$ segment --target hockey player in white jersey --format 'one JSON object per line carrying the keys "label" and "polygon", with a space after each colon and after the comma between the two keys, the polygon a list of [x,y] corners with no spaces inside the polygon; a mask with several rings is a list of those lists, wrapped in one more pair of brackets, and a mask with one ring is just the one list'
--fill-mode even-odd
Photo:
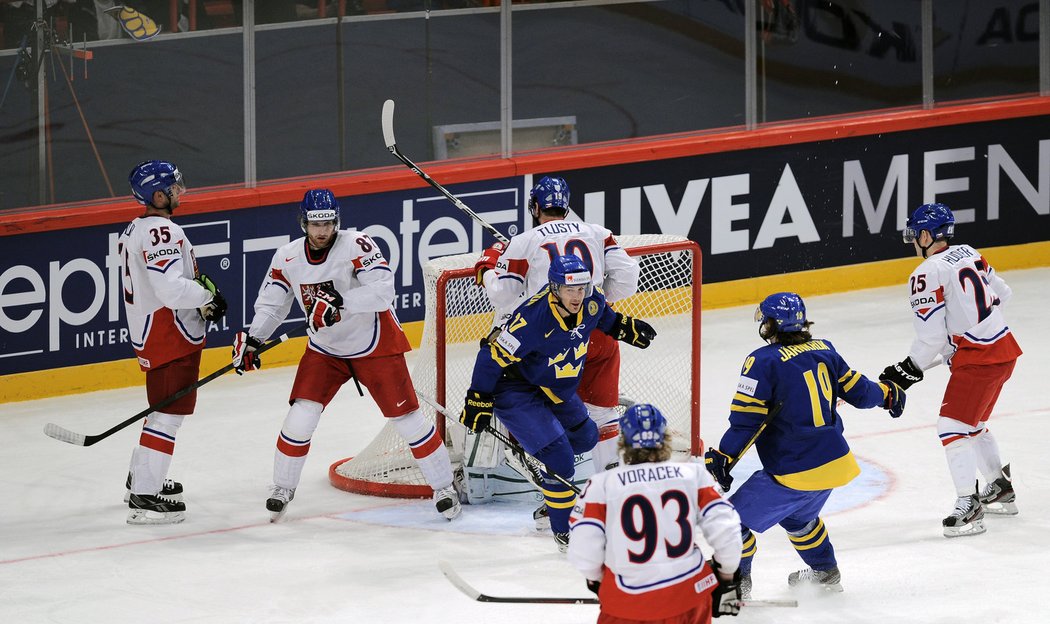
{"label": "hockey player in white jersey", "polygon": [[[704,624],[721,615],[736,615],[740,609],[740,576],[738,568],[742,549],[740,519],[731,503],[722,497],[703,464],[670,462],[672,449],[665,418],[658,409],[645,403],[629,407],[620,420],[623,465],[592,475],[572,512],[568,560],[587,578],[587,586],[598,595],[601,606],[598,622],[611,624],[653,622],[681,624]],[[709,564],[696,541],[696,528],[715,551]]]}
{"label": "hockey player in white jersey", "polygon": [[[495,309],[495,325],[502,325],[514,309],[546,285],[551,260],[559,255],[574,254],[581,258],[593,277],[593,283],[602,288],[611,304],[636,293],[640,271],[638,263],[621,248],[610,230],[598,225],[568,219],[570,191],[564,178],[544,176],[531,191],[528,208],[537,225],[513,237],[507,245],[499,243],[486,250],[475,266],[477,281],[484,286]],[[617,342],[602,332],[594,331],[588,346],[587,364],[583,372],[578,393],[599,429],[599,442],[592,452],[595,471],[601,470],[618,462],[617,443],[618,429],[616,408],[619,400],[619,347]]]}
{"label": "hockey player in white jersey", "polygon": [[274,484],[266,505],[274,522],[280,519],[295,494],[320,415],[342,385],[354,377],[367,388],[385,417],[393,421],[434,492],[436,509],[451,521],[461,510],[447,448],[434,426],[421,413],[403,354],[411,349],[392,307],[395,291],[393,274],[380,248],[367,234],[351,229],[339,231],[339,205],[329,189],[308,190],[300,205],[300,224],[305,236],[277,249],[256,300],[254,320],[246,330],[238,333],[233,346],[233,362],[239,373],[260,367],[255,351],[287,317],[294,302],[307,314],[309,342],[297,370],[289,401],[291,406],[277,440],[274,464]]}
{"label": "hockey player in white jersey", "polygon": [[[950,245],[954,232],[954,215],[944,203],[923,204],[913,212],[904,231],[904,242],[913,244],[916,255],[925,259],[909,277],[910,298],[916,335],[907,358],[886,368],[879,379],[893,381],[905,389],[923,379],[923,372],[943,360],[952,370],[941,404],[937,428],[958,497],[954,509],[942,522],[945,537],[984,533],[983,513],[1017,514],[1009,466],[1002,466],[998,444],[986,425],[1004,384],[1010,377],[1021,351],[1000,310],[1013,293],[978,251],[967,245]],[[985,488],[975,492],[975,479],[978,469],[986,481]]]}
{"label": "hockey player in white jersey", "polygon": [[[149,404],[156,404],[198,380],[207,322],[221,320],[227,306],[224,298],[210,278],[199,273],[192,245],[180,226],[170,219],[186,189],[181,174],[175,165],[166,161],[152,160],[138,164],[128,176],[133,195],[145,208],[144,214],[131,222],[118,239],[118,253],[121,259],[122,291],[130,339],[141,369],[146,372],[146,390]],[[128,524],[164,524],[181,522],[184,518],[183,485],[166,477],[174,450],[176,434],[185,416],[194,413],[196,390],[146,417],[138,445],[133,452],[127,482]]]}

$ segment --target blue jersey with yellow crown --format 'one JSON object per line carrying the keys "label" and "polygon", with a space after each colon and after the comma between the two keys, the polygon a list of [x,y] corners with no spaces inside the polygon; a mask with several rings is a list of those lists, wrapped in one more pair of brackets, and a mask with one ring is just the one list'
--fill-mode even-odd
{"label": "blue jersey with yellow crown", "polygon": [[850,368],[828,340],[815,339],[796,345],[771,344],[755,350],[745,359],[731,407],[730,427],[720,441],[719,450],[731,457],[737,456],[759,428],[771,409],[781,403],[780,410],[756,440],[755,445],[764,468],[781,484],[792,489],[809,491],[828,489],[845,485],[860,473],[860,469],[843,435],[844,427],[836,408],[839,398],[858,408],[881,407],[885,400],[885,388]]}
{"label": "blue jersey with yellow crown", "polygon": [[548,285],[516,309],[496,339],[482,346],[476,360],[471,388],[481,392],[492,392],[505,369],[513,367],[509,374],[519,376],[529,383],[538,387],[556,404],[575,395],[586,357],[590,335],[596,327],[607,333],[615,324],[615,314],[608,306],[603,292],[597,286],[591,295],[585,298],[578,313],[565,318],[558,312],[556,299]]}

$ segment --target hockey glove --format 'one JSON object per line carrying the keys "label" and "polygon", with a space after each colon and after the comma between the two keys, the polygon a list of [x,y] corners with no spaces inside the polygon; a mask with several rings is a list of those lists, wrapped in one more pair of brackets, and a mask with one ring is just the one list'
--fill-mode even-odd
{"label": "hockey glove", "polygon": [[649,324],[643,320],[627,316],[617,312],[611,335],[617,340],[625,342],[633,346],[644,349],[648,347],[657,334],[654,328]]}
{"label": "hockey glove", "polygon": [[198,309],[200,315],[206,321],[218,321],[224,316],[227,310],[227,303],[224,297],[212,280],[204,273],[193,279],[212,294],[212,300]]}
{"label": "hockey glove", "polygon": [[885,381],[878,384],[883,387],[884,397],[884,401],[883,408],[887,410],[892,418],[897,418],[902,415],[906,402],[906,393],[899,385],[892,381]]}
{"label": "hockey glove", "polygon": [[596,595],[599,595],[600,588],[601,584],[601,580],[590,580],[586,580],[587,589]]}
{"label": "hockey glove", "polygon": [[909,357],[907,357],[898,364],[887,366],[879,377],[880,381],[891,381],[897,384],[903,390],[907,390],[914,384],[923,380],[923,371],[916,366]]}
{"label": "hockey glove", "polygon": [[232,361],[234,368],[238,375],[244,374],[243,372],[255,370],[261,368],[261,361],[259,357],[255,352],[263,344],[259,341],[245,332],[241,331],[236,334],[233,344]]}
{"label": "hockey glove", "polygon": [[326,287],[321,287],[314,292],[314,302],[309,315],[308,322],[309,327],[314,333],[324,327],[332,326],[341,319],[339,311],[343,304],[343,298],[336,290]]}
{"label": "hockey glove", "polygon": [[460,416],[460,422],[474,432],[484,431],[490,423],[493,416],[494,394],[486,392],[480,392],[470,389],[467,393],[463,409]]}
{"label": "hockey glove", "polygon": [[733,481],[733,477],[730,475],[728,465],[730,458],[719,450],[710,447],[705,454],[705,467],[722,489],[723,493],[728,492]]}
{"label": "hockey glove", "polygon": [[721,565],[713,557],[709,562],[718,579],[718,585],[712,590],[712,617],[719,617],[724,615],[735,616],[739,614],[742,605],[741,601],[742,597],[740,586],[741,578],[741,572],[738,567],[729,580],[725,580],[726,573],[720,571]]}
{"label": "hockey glove", "polygon": [[476,285],[483,285],[483,276],[486,271],[494,269],[497,263],[499,258],[506,248],[506,244],[497,241],[495,244],[483,251],[481,256],[474,266]]}

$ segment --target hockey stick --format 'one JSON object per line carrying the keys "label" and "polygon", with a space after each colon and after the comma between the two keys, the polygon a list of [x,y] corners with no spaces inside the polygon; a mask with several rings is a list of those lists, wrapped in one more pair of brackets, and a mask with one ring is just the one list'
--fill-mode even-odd
{"label": "hockey stick", "polygon": [[394,101],[389,99],[384,102],[382,113],[382,126],[386,147],[394,156],[430,185],[441,193],[460,210],[475,220],[498,240],[506,245],[509,241],[506,237],[440,184],[434,180],[401,152],[396,144],[393,128]]}
{"label": "hockey stick", "polygon": [[[74,432],[53,423],[46,423],[44,430],[45,435],[76,446],[90,446],[108,437],[147,416],[151,413],[164,408],[198,388],[233,370],[235,366],[231,363],[171,395],[100,434],[94,435],[87,435]],[[289,335],[307,327],[303,325],[294,329],[259,347],[254,353],[258,355],[288,340]]]}
{"label": "hockey stick", "polygon": [[480,602],[503,603],[557,604],[572,604],[581,605],[600,604],[596,598],[523,597],[514,597],[494,596],[482,593],[470,585],[456,573],[446,561],[439,561],[438,565],[444,575],[454,586],[471,599]]}
{"label": "hockey stick", "polygon": [[[568,604],[583,605],[600,604],[598,598],[540,597],[517,597],[495,596],[484,594],[469,584],[457,574],[448,562],[442,560],[437,563],[445,577],[460,591],[473,600],[481,602],[504,603],[545,604]],[[741,600],[741,607],[798,607],[797,600]]]}
{"label": "hockey stick", "polygon": [[[542,470],[550,476],[572,490],[577,496],[582,492],[575,484],[549,469],[541,462],[527,453],[523,447],[490,425],[482,431],[491,435],[508,447],[523,460],[529,470],[534,469]],[[447,419],[467,428],[457,417],[451,414],[435,400],[417,391],[417,396]],[[531,482],[533,477],[516,470],[525,478]]]}
{"label": "hockey stick", "polygon": [[783,405],[783,401],[775,405],[768,413],[766,417],[756,431],[751,437],[739,453],[727,463],[726,470],[727,474],[730,472],[756,441],[757,439],[765,429],[779,413]]}

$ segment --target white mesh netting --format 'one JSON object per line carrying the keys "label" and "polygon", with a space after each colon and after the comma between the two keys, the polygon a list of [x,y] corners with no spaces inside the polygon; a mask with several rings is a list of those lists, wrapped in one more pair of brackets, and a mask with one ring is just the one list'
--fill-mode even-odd
{"label": "white mesh netting", "polygon": [[[649,321],[659,333],[650,348],[643,350],[623,345],[621,351],[620,394],[638,402],[652,402],[668,417],[677,450],[699,452],[699,411],[700,271],[699,246],[683,237],[664,235],[618,236],[619,243],[642,265],[638,293],[615,304],[617,311]],[[411,376],[418,393],[437,399],[452,415],[460,412],[481,339],[492,329],[493,310],[483,288],[474,284],[473,267],[478,254],[465,254],[435,259],[424,265],[425,300],[425,321],[418,358]],[[374,495],[404,497],[429,497],[431,493],[407,446],[389,422],[369,445],[352,459],[340,460],[330,467],[330,482],[339,489]],[[420,400],[425,416],[435,422],[435,410]],[[453,452],[454,464],[460,458]]]}

